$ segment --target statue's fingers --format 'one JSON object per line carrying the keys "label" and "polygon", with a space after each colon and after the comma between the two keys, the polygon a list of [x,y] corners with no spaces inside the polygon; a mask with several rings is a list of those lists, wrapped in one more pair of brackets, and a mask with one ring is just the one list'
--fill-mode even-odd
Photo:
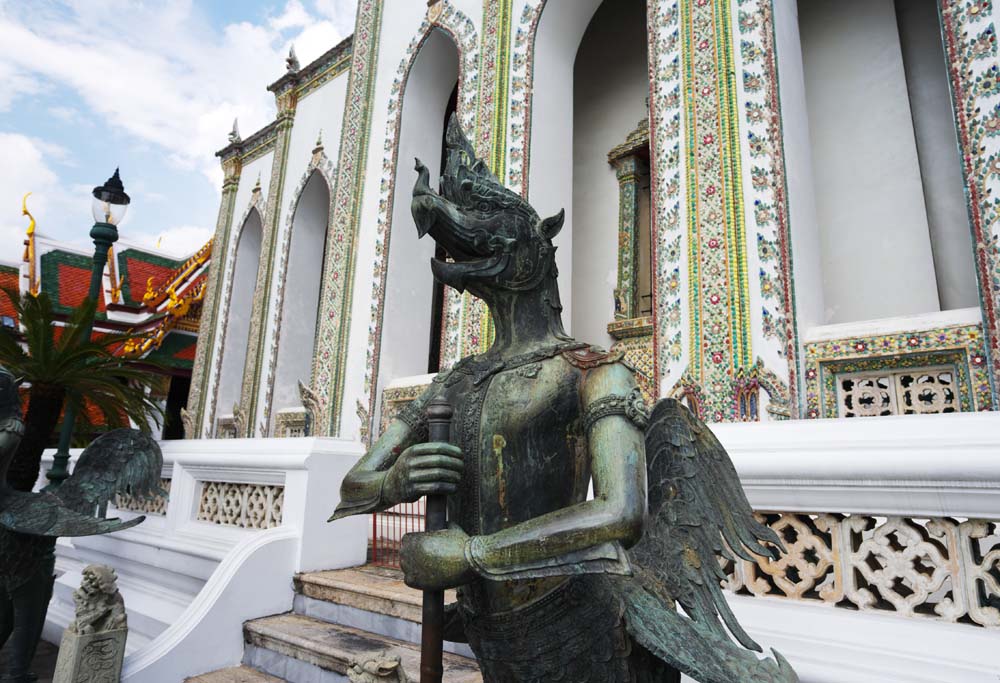
{"label": "statue's fingers", "polygon": [[438,468],[421,468],[411,471],[409,479],[413,482],[433,482],[437,481],[453,483],[459,483],[462,478],[462,474],[452,469]]}
{"label": "statue's fingers", "polygon": [[464,469],[464,462],[460,459],[442,455],[427,455],[416,457],[410,460],[410,464],[411,469],[422,469],[441,468],[455,471],[461,473]]}
{"label": "statue's fingers", "polygon": [[461,459],[462,455],[462,451],[459,447],[449,443],[443,442],[429,442],[412,445],[407,449],[412,457],[420,456],[441,454],[456,458]]}
{"label": "statue's fingers", "polygon": [[439,494],[450,495],[458,492],[458,485],[445,482],[435,482],[433,483],[418,483],[413,486],[413,491],[419,495],[441,495]]}

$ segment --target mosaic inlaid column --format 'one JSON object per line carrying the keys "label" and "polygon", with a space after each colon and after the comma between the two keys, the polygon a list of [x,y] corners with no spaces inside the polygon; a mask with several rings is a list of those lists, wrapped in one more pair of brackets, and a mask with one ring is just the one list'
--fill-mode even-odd
{"label": "mosaic inlaid column", "polygon": [[257,418],[258,397],[264,368],[266,325],[269,315],[270,295],[275,263],[280,212],[282,204],[288,151],[297,103],[297,77],[291,72],[269,88],[275,93],[278,112],[276,119],[276,141],[269,186],[266,214],[264,218],[260,262],[253,301],[247,354],[237,418],[238,432],[236,437],[252,437],[256,435],[258,423]]}
{"label": "mosaic inlaid column", "polygon": [[718,422],[740,420],[736,397],[736,378],[755,364],[751,346],[750,295],[747,268],[745,210],[743,199],[738,104],[730,0],[680,0],[680,20],[682,63],[688,252],[689,366],[682,383],[685,393],[694,400],[704,419]]}
{"label": "mosaic inlaid column", "polygon": [[185,438],[200,438],[204,429],[205,409],[209,391],[208,385],[217,330],[221,298],[219,294],[226,268],[225,259],[228,253],[234,209],[242,168],[239,145],[232,145],[222,152],[222,165],[224,176],[220,206],[213,242],[213,262],[209,265],[208,286],[200,319],[198,341],[192,373],[192,382],[186,410],[182,416]]}
{"label": "mosaic inlaid column", "polygon": [[1000,189],[1000,73],[993,2],[989,0],[940,0],[942,26],[963,165],[963,169],[974,247],[985,338],[985,352],[990,369],[990,389],[993,404],[998,404],[998,387],[1000,383],[1000,207],[996,199]]}
{"label": "mosaic inlaid column", "polygon": [[615,320],[636,318],[639,314],[638,270],[639,266],[639,182],[646,163],[635,155],[628,155],[613,160],[619,185],[618,265],[617,286],[614,293],[615,299]]}
{"label": "mosaic inlaid column", "polygon": [[350,309],[356,259],[355,242],[358,230],[371,127],[371,118],[375,71],[377,66],[383,4],[382,0],[360,0],[358,4],[351,66],[346,95],[333,204],[333,212],[328,233],[312,379],[312,395],[309,408],[314,416],[313,436],[339,436],[343,401],[348,337],[350,328]]}

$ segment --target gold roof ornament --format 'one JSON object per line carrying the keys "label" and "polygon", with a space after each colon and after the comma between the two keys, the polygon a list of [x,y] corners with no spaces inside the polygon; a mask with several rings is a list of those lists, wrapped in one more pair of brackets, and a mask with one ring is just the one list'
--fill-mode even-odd
{"label": "gold roof ornament", "polygon": [[25,249],[23,257],[24,262],[28,265],[28,272],[26,276],[28,283],[28,291],[32,296],[37,296],[40,290],[40,285],[36,265],[35,235],[36,227],[36,222],[33,216],[29,211],[27,207],[27,198],[33,193],[29,192],[24,195],[22,202],[22,215],[29,217],[29,225],[26,232]]}
{"label": "gold roof ornament", "polygon": [[122,287],[125,276],[117,276],[116,263],[113,245],[108,247],[108,270],[110,286],[109,294],[110,296],[110,303],[121,303],[122,299]]}
{"label": "gold roof ornament", "polygon": [[157,291],[153,288],[154,277],[148,277],[146,285],[146,290],[143,296],[143,300],[144,304],[150,304],[153,300],[157,298]]}
{"label": "gold roof ornament", "polygon": [[167,299],[171,290],[183,289],[188,280],[196,274],[211,258],[214,237],[212,238],[179,267],[159,288],[153,288],[153,278],[148,278],[146,291],[143,297],[143,304],[154,309]]}

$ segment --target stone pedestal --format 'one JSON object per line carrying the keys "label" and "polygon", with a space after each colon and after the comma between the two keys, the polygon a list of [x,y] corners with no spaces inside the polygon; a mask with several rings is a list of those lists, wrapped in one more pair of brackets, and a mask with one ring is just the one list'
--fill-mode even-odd
{"label": "stone pedestal", "polygon": [[77,634],[68,629],[64,633],[60,646],[53,683],[119,683],[120,679],[128,629],[121,629],[90,634]]}

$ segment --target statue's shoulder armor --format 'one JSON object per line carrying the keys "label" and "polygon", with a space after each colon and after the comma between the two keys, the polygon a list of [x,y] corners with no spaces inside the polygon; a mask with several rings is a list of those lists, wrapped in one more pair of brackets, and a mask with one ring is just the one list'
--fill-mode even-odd
{"label": "statue's shoulder armor", "polygon": [[573,366],[582,370],[590,370],[604,365],[608,365],[622,361],[625,352],[615,350],[607,351],[597,346],[591,346],[578,349],[567,350],[562,353],[563,357]]}

